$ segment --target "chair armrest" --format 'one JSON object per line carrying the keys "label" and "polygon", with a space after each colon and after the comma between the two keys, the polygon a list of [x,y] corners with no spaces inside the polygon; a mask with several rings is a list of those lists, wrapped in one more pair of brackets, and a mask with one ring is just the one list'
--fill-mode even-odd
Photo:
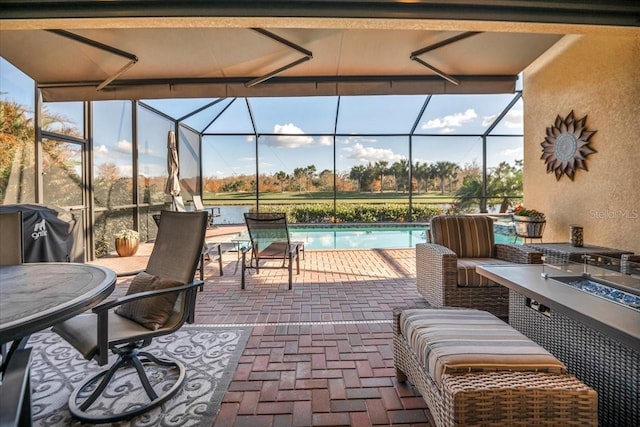
{"label": "chair armrest", "polygon": [[441,245],[430,243],[416,244],[416,283],[419,293],[432,305],[438,307],[445,305],[445,295],[448,289],[455,291],[457,287],[457,255],[450,249]]}
{"label": "chair armrest", "polygon": [[176,287],[164,289],[148,291],[123,296],[113,300],[107,301],[94,307],[92,310],[95,313],[103,312],[128,302],[157,296],[165,294],[181,292],[184,291],[201,286],[205,282],[198,280],[196,280],[188,284]]}
{"label": "chair armrest", "polygon": [[[97,347],[96,360],[101,367],[108,363],[109,329],[109,325],[108,318],[110,309],[121,305],[127,302],[148,298],[164,294],[186,291],[191,291],[191,296],[187,295],[185,296],[188,300],[189,307],[193,307],[195,303],[195,291],[197,287],[202,286],[204,282],[197,280],[188,284],[176,287],[158,290],[147,291],[120,297],[116,299],[105,302],[94,307],[92,310],[97,316]],[[192,316],[189,313],[188,319]]]}
{"label": "chair armrest", "polygon": [[541,264],[543,254],[536,250],[522,245],[506,244],[495,244],[496,252],[496,258],[507,261],[523,264]]}
{"label": "chair armrest", "polygon": [[432,243],[426,243],[422,244],[416,244],[420,246],[427,250],[425,253],[431,253],[431,255],[440,258],[444,257],[446,255],[452,255],[457,257],[454,251],[444,246],[438,244]]}

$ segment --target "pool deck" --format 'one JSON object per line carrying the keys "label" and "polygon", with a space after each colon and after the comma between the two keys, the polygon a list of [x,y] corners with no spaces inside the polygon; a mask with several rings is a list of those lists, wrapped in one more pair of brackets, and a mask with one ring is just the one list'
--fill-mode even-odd
{"label": "pool deck", "polygon": [[[245,325],[252,327],[252,332],[213,426],[357,426],[380,425],[429,426],[429,412],[424,401],[410,384],[396,382],[392,351],[392,311],[394,307],[425,307],[426,303],[415,288],[415,249],[373,249],[369,250],[350,250],[306,251],[299,276],[294,274],[293,290],[287,290],[287,269],[262,269],[258,275],[253,271],[247,276],[247,289],[240,290],[240,273],[236,252],[223,253],[224,276],[219,276],[216,261],[205,265],[205,287],[197,298],[196,323],[216,326]],[[94,261],[121,273],[144,269],[152,243],[144,243],[134,257],[120,258],[114,255]],[[242,226],[219,226],[207,231],[207,242],[227,242],[246,228]],[[128,277],[119,277],[115,295],[123,295],[132,279]]]}

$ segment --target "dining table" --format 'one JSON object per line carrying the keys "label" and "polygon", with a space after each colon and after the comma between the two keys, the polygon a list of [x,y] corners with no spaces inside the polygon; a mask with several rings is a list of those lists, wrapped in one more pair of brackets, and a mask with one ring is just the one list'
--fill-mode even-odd
{"label": "dining table", "polygon": [[[30,414],[29,408],[15,408],[7,403],[14,400],[20,406],[30,406],[30,387],[27,380],[25,389],[24,378],[29,378],[29,362],[19,361],[26,353],[26,360],[30,360],[26,346],[30,335],[77,315],[91,308],[109,296],[114,291],[117,273],[105,267],[89,264],[61,262],[59,263],[28,263],[0,266],[0,345],[2,349],[2,362],[0,366],[1,384],[4,403],[0,409],[0,419],[9,418],[19,412]],[[30,419],[24,420],[21,415],[20,424],[30,425]],[[13,394],[24,392],[24,396],[9,396],[9,391]],[[15,378],[18,388],[11,383]],[[16,372],[19,368],[23,372]]]}

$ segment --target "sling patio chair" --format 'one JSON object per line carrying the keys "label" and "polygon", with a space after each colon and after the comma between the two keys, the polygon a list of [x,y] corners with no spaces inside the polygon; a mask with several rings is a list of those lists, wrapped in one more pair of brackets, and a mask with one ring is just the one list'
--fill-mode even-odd
{"label": "sling patio chair", "polygon": [[[194,280],[195,271],[200,260],[206,230],[207,218],[206,212],[185,212],[163,211],[157,237],[145,271],[134,277],[125,296],[99,304],[89,313],[77,316],[54,326],[53,330],[71,344],[88,360],[95,359],[101,367],[107,364],[110,350],[117,356],[117,360],[107,369],[92,375],[73,391],[69,399],[69,408],[72,415],[83,422],[94,423],[112,423],[128,419],[145,412],[165,402],[178,392],[185,378],[185,366],[180,362],[162,355],[158,356],[143,350],[156,337],[167,335],[176,331],[186,322],[193,323],[197,290],[203,282]],[[130,386],[121,387],[125,382],[143,386],[137,388],[141,392],[132,394]],[[113,408],[109,409],[107,403],[115,401]]]}
{"label": "sling patio chair", "polygon": [[192,197],[193,205],[196,211],[208,211],[208,223],[210,227],[213,227],[215,218],[220,216],[220,207],[204,207],[202,199],[200,195],[195,195],[195,193]]}
{"label": "sling patio chair", "polygon": [[[297,275],[300,273],[300,242],[291,242],[285,213],[245,213],[244,215],[250,239],[250,244],[242,248],[242,266],[241,289],[245,289],[245,271],[254,267],[258,275],[260,268],[288,268],[288,281],[289,289],[292,289],[293,271],[293,262],[295,258]],[[277,266],[260,264],[266,260],[282,260],[281,265]]]}

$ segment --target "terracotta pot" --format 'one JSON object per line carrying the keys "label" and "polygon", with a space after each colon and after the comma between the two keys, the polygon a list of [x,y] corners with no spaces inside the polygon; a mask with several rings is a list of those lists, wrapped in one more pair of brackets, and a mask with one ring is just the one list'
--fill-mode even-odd
{"label": "terracotta pot", "polygon": [[133,256],[137,252],[139,243],[138,239],[122,238],[115,238],[115,247],[117,252],[119,256],[124,257]]}

